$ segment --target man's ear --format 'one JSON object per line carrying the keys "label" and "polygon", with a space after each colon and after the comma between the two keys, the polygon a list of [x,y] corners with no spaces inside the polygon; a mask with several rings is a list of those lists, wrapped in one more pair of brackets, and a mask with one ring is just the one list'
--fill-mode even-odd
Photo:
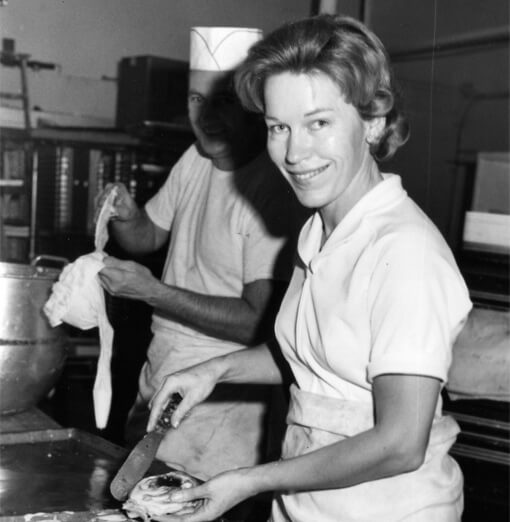
{"label": "man's ear", "polygon": [[385,117],[377,117],[367,121],[366,132],[366,141],[370,144],[377,143],[381,137],[385,127],[386,119]]}

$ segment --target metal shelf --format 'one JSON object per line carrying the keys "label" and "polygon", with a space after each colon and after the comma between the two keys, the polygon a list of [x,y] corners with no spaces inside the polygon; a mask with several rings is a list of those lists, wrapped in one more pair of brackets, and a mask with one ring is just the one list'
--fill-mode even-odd
{"label": "metal shelf", "polygon": [[25,185],[25,181],[21,179],[0,179],[0,188],[23,188]]}

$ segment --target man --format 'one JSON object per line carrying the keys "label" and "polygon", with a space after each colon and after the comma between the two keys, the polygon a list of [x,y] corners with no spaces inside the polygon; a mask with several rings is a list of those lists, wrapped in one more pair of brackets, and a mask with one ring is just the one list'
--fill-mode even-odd
{"label": "man", "polygon": [[[134,442],[144,435],[148,417],[148,403],[165,376],[207,359],[251,346],[272,336],[273,321],[290,274],[293,246],[292,231],[296,230],[293,196],[265,153],[265,130],[261,121],[243,110],[234,95],[231,83],[233,69],[243,60],[250,46],[261,37],[260,31],[252,28],[192,28],[188,106],[189,120],[198,141],[183,154],[160,191],[142,209],[138,208],[123,185],[118,186],[111,232],[121,247],[135,255],[157,250],[171,237],[162,282],[154,278],[148,269],[133,262],[108,257],[99,275],[104,288],[112,295],[140,300],[154,307],[152,330],[154,335],[139,381],[139,394],[130,414],[127,439]],[[156,456],[171,466],[205,479],[231,467],[249,466],[259,461],[264,443],[262,427],[267,410],[262,390],[243,386],[219,389],[209,402],[196,408],[178,429],[168,431]]]}

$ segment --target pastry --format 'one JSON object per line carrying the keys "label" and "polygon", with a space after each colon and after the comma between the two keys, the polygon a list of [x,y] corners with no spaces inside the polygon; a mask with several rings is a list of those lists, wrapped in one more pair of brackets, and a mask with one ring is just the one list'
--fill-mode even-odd
{"label": "pastry", "polygon": [[160,475],[150,476],[143,479],[134,487],[129,496],[128,500],[124,503],[123,508],[130,518],[141,518],[146,522],[151,520],[164,521],[165,515],[174,514],[182,515],[194,512],[202,501],[196,500],[188,502],[171,502],[169,499],[170,494],[176,490],[190,488],[199,485],[199,481],[195,478],[181,471],[173,471],[168,473]]}

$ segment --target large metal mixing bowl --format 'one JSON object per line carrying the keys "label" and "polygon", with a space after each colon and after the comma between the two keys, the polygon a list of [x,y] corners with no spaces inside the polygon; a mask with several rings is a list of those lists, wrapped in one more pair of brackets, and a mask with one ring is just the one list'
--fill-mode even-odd
{"label": "large metal mixing bowl", "polygon": [[49,323],[42,309],[51,292],[52,284],[57,280],[60,270],[29,265],[1,262],[0,267],[0,414],[8,414],[23,411],[37,404],[52,388],[59,377],[65,361],[67,344],[65,333],[61,327],[52,328]]}

